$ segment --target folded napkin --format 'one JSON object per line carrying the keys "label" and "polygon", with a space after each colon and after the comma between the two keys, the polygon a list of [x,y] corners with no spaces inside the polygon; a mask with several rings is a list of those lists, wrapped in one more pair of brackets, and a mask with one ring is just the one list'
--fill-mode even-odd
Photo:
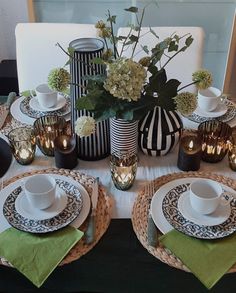
{"label": "folded napkin", "polygon": [[191,271],[208,289],[212,288],[221,277],[227,272],[230,267],[236,263],[236,233],[232,235],[222,239],[212,240],[203,240],[194,238],[183,234],[175,230],[171,230],[171,231],[164,235],[159,238],[160,242],[177,256]]}
{"label": "folded napkin", "polygon": [[67,227],[52,233],[38,235],[20,231],[14,228],[9,228],[0,234],[0,255],[10,262],[14,267],[28,278],[34,284],[39,288],[47,278],[70,250],[81,238],[84,233],[68,225]]}

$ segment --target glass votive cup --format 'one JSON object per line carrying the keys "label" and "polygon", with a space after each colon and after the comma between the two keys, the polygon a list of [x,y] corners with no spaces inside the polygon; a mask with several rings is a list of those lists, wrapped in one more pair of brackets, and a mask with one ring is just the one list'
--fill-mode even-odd
{"label": "glass votive cup", "polygon": [[234,171],[236,171],[236,146],[235,144],[231,144],[229,148],[228,155],[228,159],[230,168]]}
{"label": "glass votive cup", "polygon": [[34,125],[34,129],[36,138],[36,142],[42,153],[48,156],[54,156],[54,142],[55,138],[61,135],[66,134],[66,120],[62,117],[55,115],[45,115],[35,120]]}
{"label": "glass votive cup", "polygon": [[232,132],[232,128],[226,123],[216,120],[211,120],[201,123],[198,127],[199,137],[201,138],[202,146],[202,160],[208,162],[215,163],[220,161],[224,158],[228,151],[229,147],[229,140],[231,136]]}
{"label": "glass votive cup", "polygon": [[117,189],[124,190],[128,190],[133,184],[136,176],[138,159],[137,155],[128,151],[122,151],[118,152],[115,152],[110,155],[110,164],[111,176],[114,184]]}
{"label": "glass votive cup", "polygon": [[21,127],[13,129],[9,132],[8,137],[12,152],[17,162],[23,165],[27,165],[31,163],[34,159],[35,156],[36,142],[35,136],[33,128],[27,127]]}

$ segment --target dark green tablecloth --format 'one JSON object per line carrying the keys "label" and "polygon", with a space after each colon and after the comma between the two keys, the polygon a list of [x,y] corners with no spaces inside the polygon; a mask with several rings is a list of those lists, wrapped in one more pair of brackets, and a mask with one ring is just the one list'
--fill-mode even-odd
{"label": "dark green tablecloth", "polygon": [[[172,268],[156,259],[145,250],[139,242],[134,234],[130,220],[112,220],[111,224],[107,232],[93,250],[78,260],[56,269],[40,289],[33,286],[31,282],[14,269],[2,266],[0,266],[0,292],[80,292],[135,293],[142,293],[191,292],[198,293],[205,292],[209,292],[192,274],[188,273]],[[226,274],[215,286],[210,292],[232,292],[236,292],[236,274]]]}

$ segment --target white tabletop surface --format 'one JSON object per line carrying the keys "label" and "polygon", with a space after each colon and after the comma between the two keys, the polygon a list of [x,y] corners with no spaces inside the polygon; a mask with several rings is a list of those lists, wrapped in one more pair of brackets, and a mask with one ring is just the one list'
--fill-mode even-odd
{"label": "white tabletop surface", "polygon": [[[138,193],[144,186],[148,180],[152,180],[160,176],[176,172],[181,172],[177,167],[177,161],[178,145],[172,152],[165,156],[161,157],[152,157],[139,153],[139,159],[136,179],[133,186],[127,191],[121,191],[116,189],[112,181],[109,169],[109,158],[97,161],[84,161],[80,160],[76,169],[82,172],[95,177],[99,176],[101,184],[106,188],[107,192],[114,200],[114,206],[112,216],[112,218],[130,218],[131,216],[132,208],[136,197]],[[18,164],[14,159],[7,173],[5,174],[4,179],[8,179],[14,176],[24,172],[40,169],[44,169],[52,167],[55,167],[54,161],[54,157],[50,157],[44,156],[38,148],[37,149],[35,159],[32,164],[25,166]],[[211,163],[201,162],[201,166],[199,171],[217,173],[236,179],[236,172],[234,172],[229,168],[227,155],[222,162],[216,163]],[[5,136],[1,135],[1,138]]]}

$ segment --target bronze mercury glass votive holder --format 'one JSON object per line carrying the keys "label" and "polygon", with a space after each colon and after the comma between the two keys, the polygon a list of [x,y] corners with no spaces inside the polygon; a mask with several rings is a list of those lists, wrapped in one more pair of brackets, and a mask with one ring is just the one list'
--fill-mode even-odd
{"label": "bronze mercury glass votive holder", "polygon": [[229,147],[229,140],[231,136],[232,132],[232,128],[226,123],[216,120],[211,120],[201,123],[198,127],[199,137],[201,138],[202,146],[202,160],[208,162],[215,163],[220,161],[224,158],[228,151]]}
{"label": "bronze mercury glass votive holder", "polygon": [[114,184],[116,188],[122,190],[126,190],[130,188],[132,186],[136,176],[138,159],[137,155],[131,152],[121,151],[119,152],[115,152],[110,155],[110,164],[111,176]]}
{"label": "bronze mercury glass votive holder", "polygon": [[228,155],[228,159],[230,168],[234,171],[236,171],[236,145],[232,143],[229,148]]}
{"label": "bronze mercury glass votive holder", "polygon": [[66,120],[62,117],[55,115],[45,115],[35,120],[34,125],[34,129],[36,138],[36,142],[42,153],[48,156],[54,156],[54,142],[55,138],[61,135],[66,134]]}
{"label": "bronze mercury glass votive holder", "polygon": [[17,162],[23,165],[27,165],[31,163],[34,159],[35,155],[36,144],[36,140],[33,128],[29,127],[20,127],[12,130],[11,130],[7,136],[11,147],[12,152]]}

